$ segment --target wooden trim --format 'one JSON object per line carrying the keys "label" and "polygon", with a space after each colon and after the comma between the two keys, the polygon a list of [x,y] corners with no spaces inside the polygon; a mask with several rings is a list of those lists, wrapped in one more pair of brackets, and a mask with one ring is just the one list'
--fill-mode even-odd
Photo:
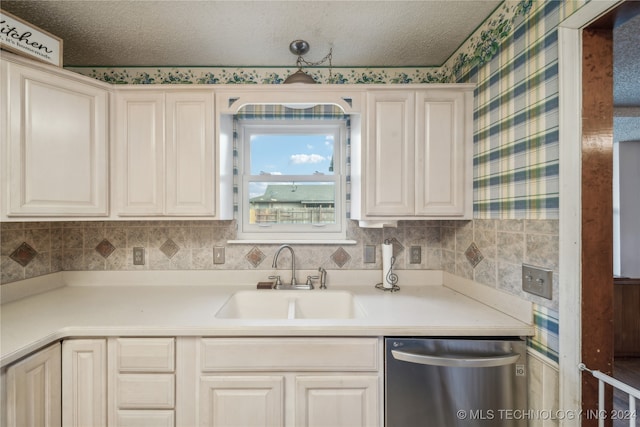
{"label": "wooden trim", "polygon": [[[613,157],[613,35],[611,29],[584,29],[583,34],[582,79],[583,84],[582,98],[582,236],[582,361],[591,369],[595,369],[612,376],[613,362],[613,230],[612,179]],[[582,377],[582,403],[584,411],[598,409],[598,383],[590,374]],[[597,419],[583,419],[583,426],[597,426]],[[610,411],[612,404],[612,392],[606,395],[606,409]]]}

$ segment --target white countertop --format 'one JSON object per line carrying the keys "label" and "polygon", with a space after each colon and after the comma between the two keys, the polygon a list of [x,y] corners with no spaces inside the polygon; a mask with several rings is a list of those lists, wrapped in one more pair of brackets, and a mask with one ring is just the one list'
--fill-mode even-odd
{"label": "white countertop", "polygon": [[[69,337],[122,336],[411,336],[520,336],[533,334],[531,304],[512,296],[447,274],[406,273],[400,276],[413,284],[401,286],[401,292],[390,293],[379,291],[372,285],[351,285],[354,277],[376,280],[365,272],[329,282],[331,290],[348,290],[355,295],[366,316],[353,319],[221,319],[214,316],[231,295],[238,290],[255,289],[255,281],[248,277],[246,285],[225,283],[226,279],[219,279],[216,285],[211,285],[210,276],[205,282],[202,275],[186,275],[180,284],[176,283],[176,272],[154,275],[148,272],[108,273],[60,274],[50,279],[59,281],[51,290],[3,304],[1,308],[0,365],[4,366],[54,341]],[[490,306],[476,300],[489,299]],[[317,289],[301,292],[324,292]],[[279,292],[274,289],[260,292]]]}

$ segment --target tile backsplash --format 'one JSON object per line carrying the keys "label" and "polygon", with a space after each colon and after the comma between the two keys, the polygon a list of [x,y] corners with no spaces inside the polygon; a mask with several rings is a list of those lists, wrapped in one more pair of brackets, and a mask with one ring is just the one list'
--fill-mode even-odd
{"label": "tile backsplash", "polygon": [[[5,222],[0,225],[0,263],[2,284],[59,271],[140,270],[236,270],[253,269],[272,270],[271,263],[278,244],[228,244],[236,235],[235,221],[77,221],[73,222]],[[551,301],[523,293],[520,287],[521,266],[523,262],[554,269],[554,283],[558,279],[558,220],[474,220],[470,221],[400,221],[397,228],[370,229],[358,228],[356,221],[349,221],[347,238],[356,241],[356,245],[295,245],[297,268],[302,269],[316,269],[321,266],[328,270],[347,269],[382,269],[380,244],[386,240],[393,242],[397,269],[441,269],[492,287],[501,289],[557,311],[557,285]],[[134,265],[133,248],[144,248],[144,265]],[[225,250],[225,263],[214,263],[214,247]],[[420,262],[411,262],[410,251],[420,247]],[[372,245],[376,256],[365,259],[365,251],[371,252]],[[281,265],[288,265],[284,259]]]}

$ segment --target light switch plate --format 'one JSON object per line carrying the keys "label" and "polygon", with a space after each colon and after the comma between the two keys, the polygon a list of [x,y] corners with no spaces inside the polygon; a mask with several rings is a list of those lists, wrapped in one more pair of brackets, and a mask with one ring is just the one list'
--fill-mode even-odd
{"label": "light switch plate", "polygon": [[552,299],[553,285],[553,270],[522,263],[522,287],[523,291],[540,296],[547,299]]}
{"label": "light switch plate", "polygon": [[225,248],[223,247],[214,247],[213,258],[214,265],[215,264],[224,264],[225,262]]}
{"label": "light switch plate", "polygon": [[144,247],[134,247],[133,250],[133,265],[144,265],[145,263],[145,251]]}
{"label": "light switch plate", "polygon": [[376,261],[376,246],[374,245],[364,245],[364,263],[375,263]]}

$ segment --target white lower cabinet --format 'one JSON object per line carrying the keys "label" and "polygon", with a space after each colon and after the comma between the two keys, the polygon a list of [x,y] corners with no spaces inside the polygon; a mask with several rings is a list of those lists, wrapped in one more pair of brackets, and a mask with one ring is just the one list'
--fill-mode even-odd
{"label": "white lower cabinet", "polygon": [[120,338],[115,337],[100,339],[69,339],[62,343],[62,425],[67,426],[134,426],[191,427],[195,426],[232,427],[275,426],[294,427],[376,427],[382,424],[382,347],[379,338],[268,337],[260,338],[210,338],[188,337]]}
{"label": "white lower cabinet", "polygon": [[171,427],[175,425],[176,382],[175,377],[175,337],[161,337],[159,338],[108,338],[108,412],[109,426],[126,427],[130,426]]}
{"label": "white lower cabinet", "polygon": [[283,426],[285,417],[284,398],[284,377],[276,375],[219,375],[215,376],[202,376],[200,382],[200,407],[199,414],[201,426],[236,426],[240,427],[277,426]]}
{"label": "white lower cabinet", "polygon": [[199,341],[200,365],[200,397],[199,426],[225,427],[230,426],[324,426],[339,427],[380,426],[381,393],[380,350],[378,338],[206,338]]}
{"label": "white lower cabinet", "polygon": [[352,375],[345,374],[334,376],[335,375],[313,376],[301,375],[296,377],[295,402],[295,426],[375,426],[379,425],[377,416],[380,399],[378,397],[379,390],[378,386],[379,378],[375,375]]}
{"label": "white lower cabinet", "polygon": [[64,427],[135,426],[155,426],[170,427],[175,425],[175,338],[155,338],[70,339],[63,342],[62,381],[63,411],[62,418]]}
{"label": "white lower cabinet", "polygon": [[106,339],[73,339],[63,341],[62,348],[62,419],[64,427],[83,427],[87,426],[98,427],[107,426],[107,368]]}
{"label": "white lower cabinet", "polygon": [[61,426],[61,398],[60,394],[61,382],[61,344],[56,343],[8,367],[4,375],[6,399],[2,413],[6,415],[6,419],[2,419],[2,424],[11,427],[38,427],[43,426],[52,427]]}

